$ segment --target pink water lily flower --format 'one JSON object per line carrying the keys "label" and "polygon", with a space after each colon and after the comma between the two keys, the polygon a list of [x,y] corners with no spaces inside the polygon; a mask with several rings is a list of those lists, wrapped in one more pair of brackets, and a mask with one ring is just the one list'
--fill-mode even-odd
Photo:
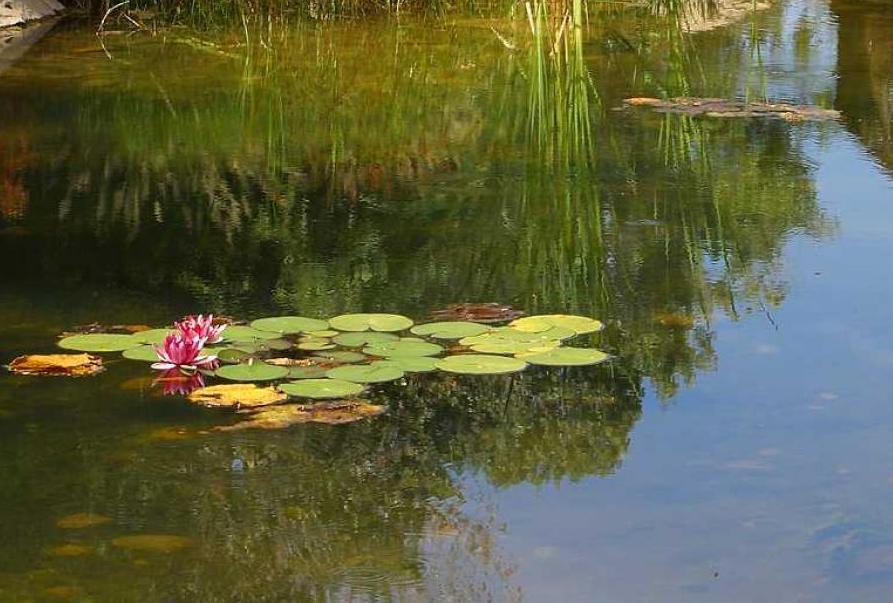
{"label": "pink water lily flower", "polygon": [[168,370],[176,368],[191,371],[199,369],[214,369],[217,365],[217,358],[213,355],[201,355],[206,339],[195,335],[185,336],[180,332],[170,333],[166,338],[162,346],[156,346],[155,351],[160,362],[152,363],[152,368],[158,370]]}
{"label": "pink water lily flower", "polygon": [[191,315],[184,318],[180,321],[174,323],[174,327],[180,331],[186,339],[191,336],[196,336],[205,339],[207,343],[218,343],[221,339],[221,335],[227,324],[214,325],[214,316],[210,314],[206,316],[200,314],[197,316]]}

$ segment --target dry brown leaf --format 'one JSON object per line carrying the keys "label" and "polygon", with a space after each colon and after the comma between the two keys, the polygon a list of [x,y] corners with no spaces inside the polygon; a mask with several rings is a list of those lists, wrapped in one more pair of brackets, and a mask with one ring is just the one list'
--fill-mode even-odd
{"label": "dry brown leaf", "polygon": [[25,355],[16,358],[10,363],[9,370],[15,373],[25,375],[58,376],[84,376],[93,375],[103,370],[102,358],[84,353],[80,354]]}
{"label": "dry brown leaf", "polygon": [[246,429],[281,429],[293,425],[307,423],[320,423],[333,425],[349,423],[376,416],[385,412],[385,407],[356,400],[343,400],[341,401],[304,405],[289,404],[266,408],[251,415],[248,420],[233,425],[217,427],[218,431],[232,431]]}
{"label": "dry brown leaf", "polygon": [[217,407],[237,409],[255,408],[284,402],[288,396],[272,387],[262,387],[252,384],[238,383],[236,384],[225,384],[199,388],[190,393],[187,397],[190,401],[208,407]]}

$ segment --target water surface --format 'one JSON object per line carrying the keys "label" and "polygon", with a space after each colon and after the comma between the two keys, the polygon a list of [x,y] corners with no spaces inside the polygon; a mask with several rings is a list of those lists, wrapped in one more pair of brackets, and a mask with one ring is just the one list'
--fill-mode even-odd
{"label": "water surface", "polygon": [[[887,601],[893,585],[893,448],[891,284],[886,260],[893,251],[891,101],[893,9],[886,3],[790,0],[732,27],[686,36],[631,12],[594,20],[582,53],[593,84],[569,101],[589,110],[590,139],[555,128],[522,24],[478,19],[301,25],[244,44],[239,34],[200,38],[177,29],[158,36],[109,36],[104,50],[87,27],[62,23],[0,78],[0,252],[5,259],[0,296],[0,358],[52,350],[57,332],[87,322],[160,324],[198,309],[247,317],[277,312],[326,317],[346,311],[393,311],[422,319],[432,310],[458,301],[500,301],[528,311],[593,314],[609,324],[597,342],[617,358],[595,369],[531,370],[519,378],[419,378],[379,388],[374,397],[391,407],[387,417],[346,427],[301,426],[280,432],[197,433],[230,419],[152,390],[143,365],[113,362],[101,377],[73,381],[0,375],[0,600],[116,601],[487,600],[647,601]],[[839,123],[719,120],[615,110],[624,97],[684,95],[780,100],[840,109]],[[122,549],[114,539],[137,533],[189,538],[186,548],[166,551]],[[75,513],[98,513],[112,520],[94,527],[60,528],[56,521]],[[518,46],[510,51],[491,33],[491,24]]]}

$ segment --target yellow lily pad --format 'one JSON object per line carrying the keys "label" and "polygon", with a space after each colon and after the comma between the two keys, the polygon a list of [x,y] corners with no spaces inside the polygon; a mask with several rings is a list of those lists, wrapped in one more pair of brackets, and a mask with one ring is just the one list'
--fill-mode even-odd
{"label": "yellow lily pad", "polygon": [[9,364],[9,370],[17,374],[28,375],[53,376],[84,376],[93,375],[103,370],[102,358],[84,353],[78,354],[24,355],[16,358]]}
{"label": "yellow lily pad", "polygon": [[599,321],[592,318],[582,316],[554,314],[552,315],[539,315],[526,317],[517,319],[511,322],[510,326],[520,331],[536,333],[546,331],[555,327],[560,327],[573,330],[577,335],[596,332],[603,329],[603,324]]}
{"label": "yellow lily pad", "polygon": [[283,402],[287,399],[287,395],[271,387],[262,387],[249,383],[237,383],[211,386],[198,389],[188,394],[187,399],[194,403],[209,407],[217,407],[238,409],[262,407]]}

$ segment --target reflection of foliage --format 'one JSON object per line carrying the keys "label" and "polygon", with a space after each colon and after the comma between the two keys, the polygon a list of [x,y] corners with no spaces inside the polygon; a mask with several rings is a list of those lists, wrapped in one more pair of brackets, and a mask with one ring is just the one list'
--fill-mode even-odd
{"label": "reflection of foliage", "polygon": [[[134,569],[126,553],[104,552],[102,576],[62,568],[97,599],[173,599],[317,600],[347,593],[420,596],[428,581],[426,551],[432,538],[466,543],[443,570],[470,580],[446,585],[462,600],[477,600],[481,588],[498,599],[500,590],[511,589],[509,569],[492,544],[495,526],[463,515],[459,473],[483,472],[499,487],[527,481],[537,483],[613,472],[626,449],[630,430],[640,413],[636,398],[621,395],[630,385],[597,370],[535,371],[509,378],[420,378],[382,389],[376,398],[391,404],[389,417],[336,429],[306,426],[283,432],[216,434],[146,443],[144,431],[158,431],[140,422],[122,421],[122,432],[86,443],[81,428],[110,414],[103,406],[113,401],[126,414],[141,403],[137,398],[109,390],[123,372],[87,384],[85,395],[46,427],[57,445],[41,454],[32,453],[43,437],[24,433],[2,440],[0,465],[11,487],[0,494],[0,503],[48,500],[52,514],[68,513],[58,500],[77,500],[77,506],[114,515],[115,522],[81,535],[78,541],[92,548],[117,535],[140,533],[171,533],[192,538],[196,546],[167,563]],[[54,543],[60,535],[44,528],[29,535],[27,546],[36,550]],[[0,558],[9,572],[27,566],[28,556],[0,548]],[[214,418],[184,409],[178,420],[198,426]],[[63,471],[48,483],[33,477],[48,470]],[[67,413],[78,415],[80,428],[73,429]],[[0,534],[11,537],[14,525],[4,525]],[[135,583],[126,596],[118,590],[124,584]],[[180,404],[168,402],[171,414]],[[67,452],[77,446],[78,456]]]}
{"label": "reflection of foliage", "polygon": [[[748,306],[771,306],[784,298],[783,286],[775,279],[781,242],[793,227],[820,236],[828,229],[817,208],[808,171],[784,123],[718,123],[675,115],[602,116],[594,96],[566,94],[570,88],[542,84],[546,80],[589,82],[589,70],[608,83],[629,72],[650,74],[638,84],[666,94],[697,93],[703,66],[689,59],[693,48],[670,26],[647,44],[634,42],[637,54],[583,60],[581,41],[563,33],[563,60],[553,65],[536,42],[518,60],[477,30],[461,30],[467,44],[448,43],[460,30],[450,31],[423,48],[399,28],[384,36],[362,32],[361,44],[339,43],[356,29],[347,25],[278,36],[275,61],[252,60],[234,77],[229,59],[219,59],[221,70],[208,69],[208,57],[176,53],[179,70],[201,67],[208,74],[196,80],[138,84],[124,95],[103,83],[63,102],[76,107],[81,130],[64,152],[70,171],[65,178],[52,177],[55,166],[43,161],[25,172],[32,188],[46,181],[30,215],[63,217],[55,248],[62,251],[41,269],[91,280],[113,279],[134,288],[173,286],[208,309],[250,315],[270,306],[327,316],[352,308],[391,308],[423,315],[432,307],[463,300],[504,300],[531,312],[556,309],[618,320],[611,346],[668,395],[714,361],[708,323],[717,308],[736,318]],[[567,102],[597,127],[598,141],[551,118],[531,121],[531,117]],[[694,316],[697,330],[655,330],[654,313],[669,310]],[[158,74],[172,57],[149,45],[136,50]],[[367,64],[369,46],[395,51],[395,67]],[[100,82],[117,80],[115,63],[104,62]],[[192,95],[205,88],[200,109]],[[558,104],[538,101],[547,91]],[[605,84],[605,99],[618,96]],[[20,270],[35,272],[26,260]]]}

